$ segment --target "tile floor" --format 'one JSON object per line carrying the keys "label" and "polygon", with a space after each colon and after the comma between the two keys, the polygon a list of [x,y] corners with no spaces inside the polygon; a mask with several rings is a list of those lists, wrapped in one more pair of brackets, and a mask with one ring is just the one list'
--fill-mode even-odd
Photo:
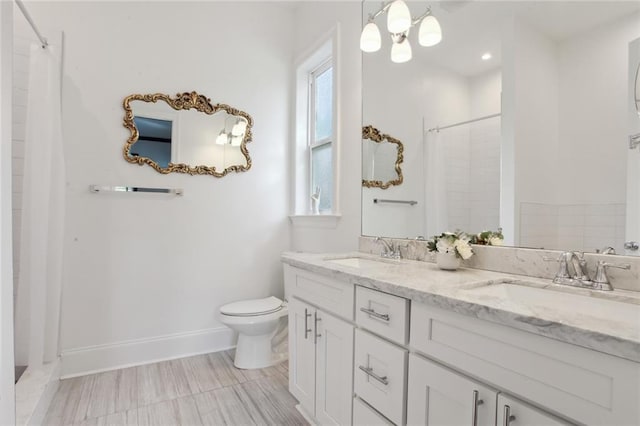
{"label": "tile floor", "polygon": [[256,370],[238,370],[233,365],[233,351],[203,355],[118,370],[70,379],[62,380],[45,418],[43,426],[72,425],[152,425],[156,426],[227,425],[309,425],[294,407],[297,402],[288,391],[288,371],[286,362],[272,367]]}

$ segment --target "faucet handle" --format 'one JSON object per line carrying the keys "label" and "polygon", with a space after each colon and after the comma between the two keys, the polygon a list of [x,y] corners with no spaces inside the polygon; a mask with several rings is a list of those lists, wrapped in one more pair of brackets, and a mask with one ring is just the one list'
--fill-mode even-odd
{"label": "faucet handle", "polygon": [[568,252],[563,252],[557,257],[559,258],[547,257],[548,256],[543,257],[543,261],[552,261],[559,262],[559,267],[555,277],[553,281],[558,284],[562,284],[572,280],[571,276],[568,269],[568,263],[574,253]]}
{"label": "faucet handle", "polygon": [[593,280],[594,288],[601,290],[609,291],[613,290],[606,273],[606,268],[613,268],[629,270],[632,266],[629,264],[615,264],[600,260],[597,263],[597,267],[595,276]]}

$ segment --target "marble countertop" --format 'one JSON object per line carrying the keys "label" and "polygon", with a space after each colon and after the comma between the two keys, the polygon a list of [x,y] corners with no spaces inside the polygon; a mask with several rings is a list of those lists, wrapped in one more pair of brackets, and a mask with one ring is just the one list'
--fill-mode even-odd
{"label": "marble countertop", "polygon": [[[384,259],[378,256],[359,252],[318,254],[285,252],[281,261],[292,266],[359,285],[379,290],[469,316],[498,323],[638,362],[640,362],[640,293],[621,290],[610,292],[597,291],[554,284],[549,280],[468,268],[461,268],[453,272],[440,270],[435,264],[422,261]],[[479,287],[508,283],[531,288],[545,288],[544,292],[537,292],[534,297],[511,297],[496,291],[482,292]],[[575,304],[557,303],[568,295],[577,297]],[[340,264],[340,259],[348,259],[361,258],[351,266],[349,261]],[[619,313],[621,308],[625,310],[624,315]]]}

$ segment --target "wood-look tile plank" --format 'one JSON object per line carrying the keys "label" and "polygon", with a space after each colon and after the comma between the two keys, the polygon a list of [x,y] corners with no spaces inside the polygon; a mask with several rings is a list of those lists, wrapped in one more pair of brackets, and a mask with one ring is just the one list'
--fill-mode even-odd
{"label": "wood-look tile plank", "polygon": [[262,424],[263,418],[251,413],[244,402],[236,391],[237,385],[222,388],[199,394],[194,397],[199,411],[204,424],[213,426],[224,425],[251,425]]}
{"label": "wood-look tile plank", "polygon": [[137,401],[138,407],[184,396],[191,394],[186,374],[179,360],[172,360],[136,367],[137,371],[137,382],[138,394]]}
{"label": "wood-look tile plank", "polygon": [[136,368],[132,368],[118,369],[117,387],[117,391],[115,405],[115,412],[119,412],[131,410],[137,408],[137,375]]}
{"label": "wood-look tile plank", "polygon": [[288,391],[286,385],[287,380],[282,375],[278,374],[273,376],[237,385],[244,390],[245,394],[250,400],[253,406],[257,407],[261,416],[265,419],[265,424],[274,425],[289,425],[294,426],[308,424],[300,413],[295,409],[296,401]]}
{"label": "wood-look tile plank", "polygon": [[44,423],[48,425],[57,425],[62,423],[62,418],[64,414],[65,408],[74,384],[73,381],[79,379],[67,379],[60,381],[58,389],[51,401],[49,408],[45,416]]}
{"label": "wood-look tile plank", "polygon": [[245,382],[246,379],[242,371],[236,368],[231,360],[222,352],[207,354],[209,361],[218,380],[223,387],[229,386],[240,383]]}
{"label": "wood-look tile plank", "polygon": [[[138,426],[138,420],[137,409],[133,409],[126,411],[113,413],[102,417],[90,418],[74,425],[75,426]],[[44,425],[48,426],[46,423]]]}
{"label": "wood-look tile plank", "polygon": [[62,380],[45,417],[45,425],[69,425],[85,419],[94,376],[94,375]]}
{"label": "wood-look tile plank", "polygon": [[208,391],[222,387],[215,370],[209,359],[208,355],[200,355],[198,356],[184,358],[180,360],[184,369],[191,392],[194,394]]}
{"label": "wood-look tile plank", "polygon": [[94,418],[106,416],[115,412],[115,406],[117,391],[117,385],[118,371],[107,371],[109,372],[100,373],[94,376],[90,393],[90,396],[87,407],[86,418]]}
{"label": "wood-look tile plank", "polygon": [[184,397],[165,401],[159,403],[138,408],[138,425],[143,426],[201,426],[202,422],[193,396]]}

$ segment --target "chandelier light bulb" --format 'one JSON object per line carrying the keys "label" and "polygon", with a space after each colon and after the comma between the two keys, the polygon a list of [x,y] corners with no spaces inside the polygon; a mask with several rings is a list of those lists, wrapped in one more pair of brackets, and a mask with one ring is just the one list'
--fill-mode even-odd
{"label": "chandelier light bulb", "polygon": [[403,63],[407,62],[412,59],[412,51],[408,39],[406,39],[400,43],[394,43],[391,49],[391,58],[392,62],[397,63]]}
{"label": "chandelier light bulb", "polygon": [[360,43],[360,49],[364,52],[375,52],[379,50],[381,46],[381,35],[379,30],[377,26],[374,22],[369,22],[363,29],[361,34]]}
{"label": "chandelier light bulb", "polygon": [[442,39],[442,32],[441,27],[437,19],[433,16],[429,15],[422,20],[419,30],[419,44],[422,46],[429,47],[437,45]]}
{"label": "chandelier light bulb", "polygon": [[411,14],[407,5],[403,0],[396,0],[390,7],[387,14],[387,27],[389,32],[393,34],[402,33],[410,28],[412,23]]}

